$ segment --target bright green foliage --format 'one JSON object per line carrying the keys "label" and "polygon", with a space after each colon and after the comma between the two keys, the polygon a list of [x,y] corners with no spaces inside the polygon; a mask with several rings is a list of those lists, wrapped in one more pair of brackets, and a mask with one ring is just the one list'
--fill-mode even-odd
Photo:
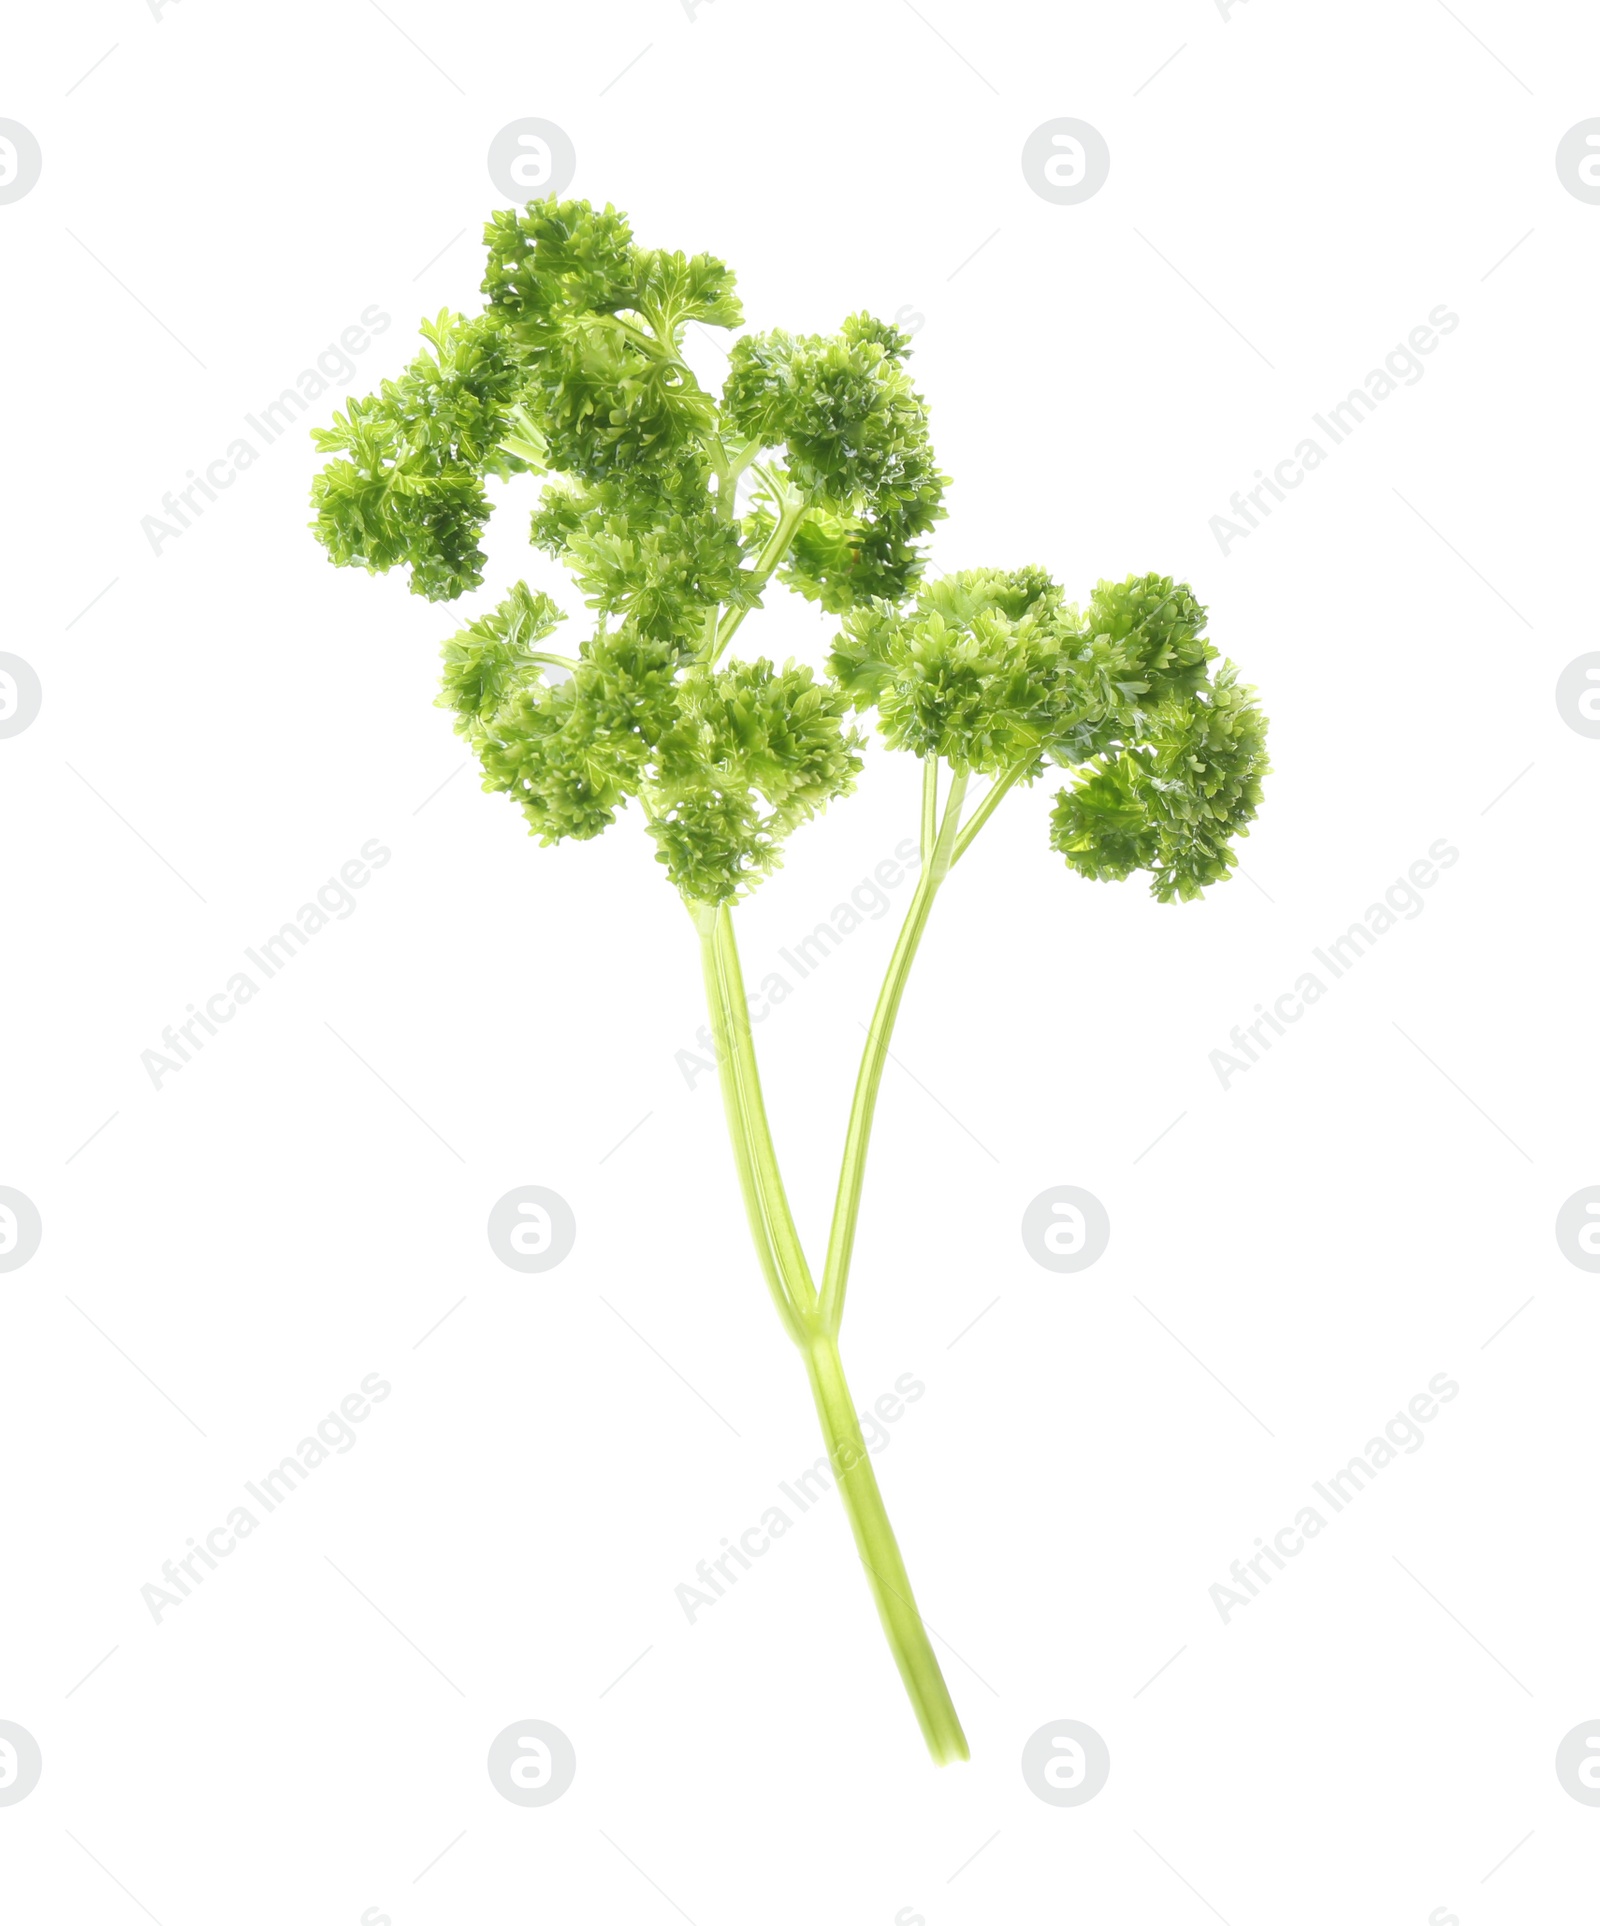
{"label": "bright green foliage", "polygon": [[1264,721],[1230,664],[1209,675],[1218,652],[1204,638],[1205,612],[1187,587],[1155,575],[1099,584],[1085,611],[1069,605],[1042,570],[968,571],[927,585],[907,614],[882,601],[848,615],[829,666],[859,707],[874,707],[890,745],[947,760],[954,768],[1031,784],[1050,765],[1089,765],[1089,772],[1061,793],[1052,820],[1052,844],[1083,875],[1108,880],[1147,868],[1158,900],[1187,899],[1226,875],[1234,860],[1229,843],[1254,816],[1266,767]]}
{"label": "bright green foliage", "polygon": [[[731,272],[716,258],[640,248],[617,210],[552,199],[495,213],[486,228],[485,312],[423,324],[431,349],[316,436],[332,459],[314,484],[315,530],[337,564],[409,568],[414,593],[447,600],[481,584],[488,477],[550,474],[530,527],[534,546],[567,566],[599,626],[562,679],[537,646],[562,618],[553,601],[523,586],[446,643],[443,697],[481,758],[485,787],[511,795],[544,842],[596,836],[637,796],[670,878],[691,903],[726,905],[772,871],[791,829],[852,787],[862,764],[848,711],[874,709],[889,746],[1003,783],[1033,783],[1052,763],[1080,772],[1055,805],[1052,843],[1082,875],[1116,879],[1146,868],[1160,900],[1190,897],[1227,874],[1267,769],[1260,714],[1204,636],[1205,613],[1188,588],[1156,574],[1100,585],[1081,612],[1040,569],[967,571],[921,587],[923,540],[944,511],[925,407],[906,371],[910,337],[864,312],[847,317],[836,335],[746,334],[734,340],[720,397],[704,389],[682,356],[688,327],[736,329],[743,319]],[[825,679],[799,667],[724,661],[727,642],[775,576],[843,619]]]}
{"label": "bright green foliage", "polygon": [[[736,342],[723,397],[724,415],[736,433],[765,445],[786,444],[790,477],[816,506],[798,534],[782,579],[836,614],[873,597],[901,600],[921,572],[916,544],[940,517],[945,478],[936,469],[928,440],[926,409],[902,367],[911,338],[863,312],[847,319],[838,337],[793,337],[780,330]],[[774,520],[769,503],[752,518],[752,531],[764,538]]]}
{"label": "bright green foliage", "polygon": [[604,615],[629,617],[643,634],[684,641],[704,639],[707,609],[748,607],[754,597],[746,565],[748,557],[737,525],[719,516],[704,472],[687,463],[679,467],[641,474],[624,470],[598,483],[565,482],[548,487],[531,525],[534,545],[569,565],[589,605]]}
{"label": "bright green foliage", "polygon": [[445,672],[439,706],[454,709],[464,718],[479,721],[491,715],[515,693],[539,676],[542,665],[531,645],[548,637],[564,616],[547,595],[532,592],[520,581],[505,602],[491,613],[479,618],[444,643]]}
{"label": "bright green foliage", "polygon": [[520,804],[532,830],[545,842],[592,838],[611,824],[629,795],[640,793],[652,751],[676,710],[678,653],[671,645],[626,629],[585,642],[581,658],[564,678],[553,682],[526,644],[551,628],[549,602],[519,582],[499,609],[460,632],[445,645],[446,675],[440,705],[458,710],[457,730],[470,740],[482,764],[485,790],[506,792]]}
{"label": "bright green foliage", "polygon": [[1230,843],[1255,816],[1267,767],[1264,718],[1232,665],[1225,663],[1205,695],[1166,697],[1147,713],[1142,738],[1096,760],[1071,788],[1060,792],[1051,818],[1052,844],[1080,874],[1119,881],[1137,868],[1152,872],[1152,892],[1162,901],[1194,899],[1208,885],[1225,879],[1236,860]]}
{"label": "bright green foliage", "polygon": [[421,329],[435,348],[418,356],[398,381],[385,381],[378,395],[350,401],[331,428],[313,431],[318,448],[343,454],[325,468],[314,484],[315,530],[337,564],[361,563],[375,573],[403,563],[411,567],[413,591],[433,600],[452,599],[481,584],[484,557],[477,540],[490,510],[481,477],[523,471],[528,463],[500,446],[522,376],[499,331],[483,317],[472,322],[445,311]]}
{"label": "bright green foliage", "polygon": [[731,900],[741,886],[757,881],[775,865],[783,837],[834,798],[852,788],[861,766],[856,733],[844,725],[849,703],[841,691],[816,681],[810,668],[789,664],[780,672],[764,659],[720,672],[694,671],[677,690],[676,720],[659,744],[655,791],[659,806],[650,826],[671,879],[689,900],[717,904]]}
{"label": "bright green foliage", "polygon": [[522,585],[446,643],[443,697],[482,760],[485,787],[511,795],[543,841],[596,836],[637,796],[670,878],[693,903],[724,905],[772,871],[788,832],[852,786],[861,765],[845,693],[804,667],[726,661],[726,643],[776,573],[836,613],[907,591],[922,571],[918,543],[942,511],[924,407],[904,369],[908,337],[862,313],[831,337],[774,334],[735,341],[724,395],[706,391],[682,357],[688,327],[736,329],[743,319],[731,272],[713,257],[639,248],[616,210],[550,200],[496,213],[487,225],[486,311],[471,320],[447,312],[424,329],[433,349],[316,437],[333,459],[314,484],[315,530],[337,564],[409,568],[413,592],[447,600],[481,584],[488,476],[551,474],[531,523],[533,545],[566,565],[599,625],[564,679],[537,647],[560,618],[553,602]]}

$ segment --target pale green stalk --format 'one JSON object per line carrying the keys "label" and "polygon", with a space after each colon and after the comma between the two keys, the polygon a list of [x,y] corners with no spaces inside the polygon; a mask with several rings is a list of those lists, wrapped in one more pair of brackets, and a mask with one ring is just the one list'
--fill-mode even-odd
{"label": "pale green stalk", "polygon": [[[836,1334],[841,1322],[876,1102],[889,1052],[889,1042],[912,965],[938,891],[954,858],[961,810],[968,779],[964,772],[953,775],[938,835],[924,864],[893,951],[872,1019],[853,1097],[822,1283],[820,1312],[825,1326]],[[925,771],[924,804],[926,824],[929,793],[937,768],[931,758]]]}
{"label": "pale green stalk", "polygon": [[730,1138],[758,1257],[785,1329],[800,1347],[839,1492],[888,1642],[929,1748],[938,1764],[968,1757],[966,1740],[915,1600],[866,1448],[839,1355],[838,1341],[875,1109],[894,1025],[916,954],[937,894],[954,863],[1022,772],[1021,766],[996,779],[965,828],[960,822],[969,776],[953,771],[940,813],[938,759],[925,761],[921,812],[923,865],[879,995],[856,1082],[821,1288],[817,1291],[790,1209],[767,1117],[731,913],[726,906],[694,908]]}
{"label": "pale green stalk", "polygon": [[932,1757],[940,1764],[968,1757],[967,1743],[916,1603],[862,1434],[838,1350],[836,1332],[822,1321],[814,1284],[792,1219],[766,1115],[731,916],[726,908],[696,907],[695,912],[727,1121],[754,1242],[781,1320],[802,1352],[830,1463],[885,1634]]}

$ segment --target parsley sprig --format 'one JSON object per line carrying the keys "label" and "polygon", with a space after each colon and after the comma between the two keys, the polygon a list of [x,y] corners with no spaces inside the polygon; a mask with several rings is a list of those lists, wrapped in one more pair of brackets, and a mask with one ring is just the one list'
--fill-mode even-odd
{"label": "parsley sprig", "polygon": [[[1266,774],[1265,723],[1251,692],[1205,637],[1206,613],[1187,586],[1156,574],[1100,583],[1080,609],[1042,569],[970,570],[925,583],[923,542],[945,510],[924,401],[909,380],[907,335],[862,312],[832,335],[738,334],[720,394],[707,392],[682,355],[688,325],[736,331],[744,320],[730,270],[711,257],[640,248],[617,210],[551,198],[490,218],[483,313],[423,323],[428,349],[315,437],[330,459],[314,483],[314,529],[336,564],[408,570],[413,593],[447,602],[483,585],[486,477],[547,476],[530,526],[533,545],[567,566],[595,620],[574,654],[544,648],[565,618],[551,598],[521,583],[445,641],[442,704],[478,757],[486,790],[509,795],[543,843],[599,836],[633,800],[697,931],[734,1159],[758,1260],[782,1324],[801,1351],[847,1515],[890,1646],[934,1759],[966,1758],[967,1744],[916,1604],[843,1373],[838,1344],[879,1087],[896,1018],[937,897],[1005,796],[1055,771],[1065,775],[1050,816],[1050,844],[1082,877],[1115,881],[1143,870],[1158,901],[1190,900],[1229,875]],[[765,1108],[734,926],[734,908],[778,867],[788,835],[857,783],[867,714],[889,746],[921,760],[921,872],[889,963],[858,1073],[820,1282],[814,1277],[790,1208]],[[826,671],[728,653],[776,579],[840,620]]]}

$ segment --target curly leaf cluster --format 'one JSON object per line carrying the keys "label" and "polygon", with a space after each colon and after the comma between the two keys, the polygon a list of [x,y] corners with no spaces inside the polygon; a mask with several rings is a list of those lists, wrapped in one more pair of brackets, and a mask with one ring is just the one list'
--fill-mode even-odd
{"label": "curly leaf cluster", "polygon": [[[936,468],[929,440],[926,407],[903,368],[911,338],[863,312],[847,319],[838,337],[793,337],[780,330],[736,342],[723,395],[724,416],[736,433],[764,446],[784,445],[789,479],[813,505],[783,571],[784,581],[835,614],[877,597],[900,601],[921,574],[919,543],[941,516],[945,478]],[[753,536],[763,540],[774,522],[770,508],[759,508],[749,522]]]}
{"label": "curly leaf cluster", "polygon": [[[739,329],[743,314],[730,270],[713,256],[640,248],[617,210],[553,198],[497,212],[486,225],[485,311],[471,318],[447,312],[423,329],[431,347],[375,395],[353,400],[316,441],[332,458],[314,483],[315,530],[337,564],[409,571],[412,592],[446,601],[482,584],[489,478],[549,474],[530,527],[533,546],[565,564],[598,623],[567,676],[538,647],[561,617],[553,602],[523,586],[446,642],[443,702],[478,751],[487,788],[511,795],[544,841],[595,836],[638,796],[670,877],[693,902],[724,903],[772,870],[785,835],[853,783],[860,764],[846,693],[803,667],[724,661],[727,640],[774,574],[839,614],[905,595],[922,574],[921,540],[943,512],[924,405],[904,371],[910,338],[863,313],[847,318],[836,336],[749,335],[735,342],[722,394],[705,390],[683,356],[689,327]],[[736,495],[746,474],[755,485],[741,509]]]}
{"label": "curly leaf cluster", "polygon": [[729,901],[776,866],[784,837],[834,799],[852,789],[862,766],[857,733],[846,725],[849,703],[842,691],[816,679],[810,668],[790,662],[780,671],[764,658],[719,672],[694,671],[678,688],[676,721],[659,743],[654,787],[658,805],[649,826],[670,879],[689,900],[717,904]]}
{"label": "curly leaf cluster", "polygon": [[1227,875],[1235,860],[1229,844],[1253,820],[1267,767],[1264,719],[1230,663],[1211,673],[1218,652],[1205,638],[1206,613],[1187,586],[1155,574],[1099,584],[1083,610],[1069,604],[1043,570],[967,571],[927,585],[907,612],[881,601],[847,614],[829,666],[858,709],[873,708],[890,746],[946,759],[957,769],[1031,784],[1052,764],[1081,770],[1076,782],[1060,793],[1052,819],[1052,844],[1080,874],[1109,880],[1147,869],[1158,900],[1188,899]]}
{"label": "curly leaf cluster", "polygon": [[547,595],[531,591],[520,581],[505,602],[490,614],[479,618],[445,642],[443,649],[445,668],[439,706],[452,708],[465,717],[484,719],[502,706],[515,693],[539,676],[543,666],[530,645],[549,636],[565,616]]}
{"label": "curly leaf cluster", "polygon": [[[1042,570],[972,570],[923,585],[923,541],[944,511],[925,405],[907,375],[908,335],[862,312],[828,335],[770,331],[736,338],[720,394],[704,389],[685,357],[687,330],[743,326],[733,274],[714,256],[641,248],[616,209],[552,198],[496,213],[486,226],[485,310],[424,323],[428,348],[375,395],[353,400],[315,440],[332,457],[313,485],[314,528],[336,564],[409,571],[412,592],[446,601],[482,584],[490,479],[549,474],[529,530],[534,547],[567,566],[597,625],[574,659],[539,649],[563,616],[551,598],[521,585],[446,642],[442,701],[479,754],[486,788],[512,797],[544,842],[597,836],[637,797],[669,877],[692,904],[728,903],[772,871],[788,833],[854,784],[861,763],[850,711],[874,709],[889,745],[1006,783],[1033,783],[1052,765],[1077,772],[1052,815],[1052,843],[1085,876],[1117,879],[1144,868],[1161,900],[1190,897],[1229,872],[1232,841],[1254,816],[1267,763],[1260,711],[1204,635],[1206,614],[1187,586],[1154,574],[1101,583],[1080,610]],[[843,619],[827,671],[724,659],[729,639],[775,577]]]}
{"label": "curly leaf cluster", "polygon": [[485,318],[469,321],[446,310],[421,329],[434,348],[417,356],[398,380],[384,382],[378,395],[349,400],[330,428],[312,431],[319,450],[338,453],[313,483],[314,529],[337,565],[362,564],[372,573],[408,565],[413,591],[432,600],[449,600],[482,583],[483,554],[478,539],[490,511],[482,476],[524,471],[529,462],[501,445],[523,373],[499,331]]}
{"label": "curly leaf cluster", "polygon": [[1150,871],[1152,892],[1160,901],[1192,900],[1209,884],[1225,880],[1237,860],[1231,840],[1247,834],[1261,798],[1261,779],[1269,767],[1265,749],[1266,723],[1249,688],[1238,683],[1234,665],[1224,664],[1209,691],[1187,698],[1167,697],[1150,713],[1147,736],[1097,760],[1058,796],[1051,818],[1051,842],[1073,868],[1089,878],[1121,880],[1135,870]]}
{"label": "curly leaf cluster", "polygon": [[690,642],[704,639],[708,609],[748,607],[753,598],[745,549],[737,525],[719,516],[702,474],[688,466],[646,477],[627,470],[594,484],[565,480],[547,488],[532,521],[533,545],[568,564],[589,605],[603,616],[621,616],[652,637]]}
{"label": "curly leaf cluster", "polygon": [[629,625],[586,641],[570,673],[552,680],[552,660],[531,649],[560,619],[549,599],[518,583],[507,600],[445,643],[445,681],[439,704],[457,711],[457,727],[480,756],[486,790],[504,792],[519,804],[532,830],[546,843],[595,837],[611,824],[630,795],[644,799],[658,858],[686,900],[715,905],[733,901],[776,867],[786,834],[852,787],[860,770],[859,738],[848,724],[849,698],[804,666],[759,660],[711,670],[697,665],[675,644]]}

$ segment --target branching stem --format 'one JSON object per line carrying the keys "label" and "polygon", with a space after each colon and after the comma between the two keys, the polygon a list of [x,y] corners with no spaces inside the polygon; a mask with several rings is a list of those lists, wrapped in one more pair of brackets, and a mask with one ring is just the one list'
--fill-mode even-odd
{"label": "branching stem", "polygon": [[896,942],[868,1032],[851,1107],[823,1277],[820,1311],[825,1328],[837,1335],[842,1318],[876,1102],[888,1056],[890,1039],[909,975],[936,896],[952,860],[968,777],[964,772],[952,777],[942,821],[930,856],[923,867]]}
{"label": "branching stem", "polygon": [[952,867],[961,857],[1012,786],[1019,780],[1029,766],[1027,760],[1018,763],[993,781],[969,820],[956,839],[951,860]]}
{"label": "branching stem", "polygon": [[[931,1754],[940,1765],[969,1757],[964,1733],[917,1606],[864,1439],[838,1351],[837,1326],[824,1316],[790,1210],[767,1120],[731,914],[726,907],[694,906],[730,1139],[758,1258],[780,1318],[802,1352],[831,1467],[888,1643]],[[966,779],[955,778],[933,860],[918,885],[946,873]]]}

